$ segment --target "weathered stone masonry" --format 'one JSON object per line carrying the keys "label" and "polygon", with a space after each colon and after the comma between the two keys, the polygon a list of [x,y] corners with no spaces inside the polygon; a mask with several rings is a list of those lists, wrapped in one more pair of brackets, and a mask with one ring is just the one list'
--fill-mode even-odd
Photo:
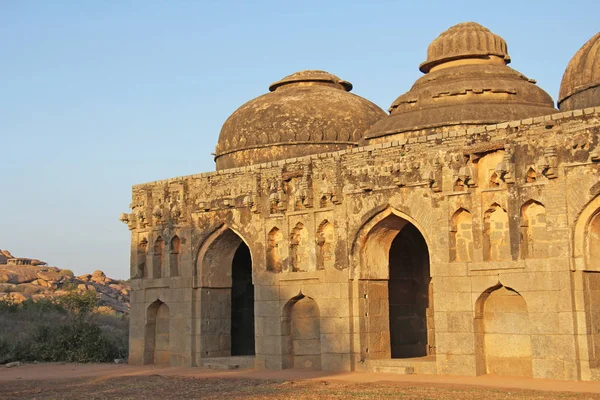
{"label": "weathered stone masonry", "polygon": [[[542,115],[489,125],[465,122],[429,127],[424,123],[411,130],[387,128],[384,135],[370,133],[355,147],[270,161],[134,186],[131,213],[121,216],[131,229],[131,302],[130,363],[197,366],[219,357],[248,356],[258,369],[307,368],[338,371],[362,369],[422,373],[479,375],[487,373],[545,378],[594,380],[600,378],[600,219],[600,107],[560,111],[537,106]],[[225,165],[247,159],[246,151],[230,158]]]}

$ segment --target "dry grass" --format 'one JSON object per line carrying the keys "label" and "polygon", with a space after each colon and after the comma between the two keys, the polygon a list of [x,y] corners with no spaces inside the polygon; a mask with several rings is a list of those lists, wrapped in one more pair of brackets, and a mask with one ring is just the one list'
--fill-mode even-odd
{"label": "dry grass", "polygon": [[600,399],[600,395],[559,392],[545,392],[521,390],[490,389],[466,387],[441,387],[417,386],[391,382],[359,383],[321,381],[279,381],[269,380],[167,377],[156,375],[134,377],[70,379],[50,381],[19,381],[3,382],[0,386],[0,399],[140,399],[146,400],[157,399],[163,400],[198,399],[288,399],[309,400],[342,399],[400,399],[404,400],[415,399],[481,400],[520,399]]}

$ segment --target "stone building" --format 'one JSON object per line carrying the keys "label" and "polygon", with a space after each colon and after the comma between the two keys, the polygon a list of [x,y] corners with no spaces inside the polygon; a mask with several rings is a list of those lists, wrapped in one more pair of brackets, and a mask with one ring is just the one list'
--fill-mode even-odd
{"label": "stone building", "polygon": [[307,368],[336,371],[360,370],[468,375],[497,374],[559,379],[598,380],[600,371],[600,32],[577,52],[565,70],[557,110],[551,97],[526,76],[506,66],[510,61],[505,40],[476,23],[461,23],[440,34],[429,46],[426,61],[419,66],[424,75],[385,112],[372,103],[351,93],[352,84],[324,71],[301,71],[270,85],[270,92],[241,106],[223,125],[215,153],[216,171],[133,186],[131,213],[120,216],[131,231],[131,297],[130,363],[199,366],[218,362],[272,369]]}

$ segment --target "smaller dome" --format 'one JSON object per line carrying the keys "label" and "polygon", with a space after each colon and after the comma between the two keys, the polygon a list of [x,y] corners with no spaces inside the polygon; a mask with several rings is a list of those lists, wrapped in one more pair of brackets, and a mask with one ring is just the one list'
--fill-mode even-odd
{"label": "smaller dome", "polygon": [[356,146],[370,126],[387,115],[378,106],[363,98],[348,92],[352,89],[351,83],[325,71],[315,70],[307,70],[294,73],[270,85],[269,92],[249,101],[237,109],[223,124],[216,147],[215,158],[217,170],[240,167],[319,153],[343,150]]}
{"label": "smaller dome", "polygon": [[428,73],[434,67],[442,63],[459,59],[472,58],[479,58],[492,55],[502,58],[506,64],[510,63],[506,42],[499,36],[493,33],[488,29],[474,22],[464,22],[456,25],[443,32],[429,45],[427,53],[427,60],[418,67],[424,73]]}
{"label": "smaller dome", "polygon": [[558,104],[561,111],[565,111],[590,107],[600,106],[600,31],[580,48],[570,61],[564,73],[561,84]]}

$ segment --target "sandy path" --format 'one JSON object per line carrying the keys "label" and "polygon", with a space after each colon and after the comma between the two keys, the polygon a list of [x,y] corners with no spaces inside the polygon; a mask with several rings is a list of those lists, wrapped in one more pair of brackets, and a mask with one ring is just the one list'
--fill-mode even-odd
{"label": "sandy path", "polygon": [[161,375],[205,378],[209,377],[224,378],[229,377],[255,379],[286,380],[322,380],[355,383],[388,382],[413,386],[448,387],[467,387],[538,390],[545,391],[589,393],[600,393],[600,382],[579,382],[491,376],[472,377],[456,376],[410,375],[399,375],[386,373],[352,372],[335,373],[327,372],[312,372],[293,370],[278,371],[250,370],[217,371],[194,368],[164,368],[148,366],[141,367],[137,366],[105,364],[26,364],[18,367],[8,369],[4,368],[0,369],[0,381],[31,380],[47,380],[85,378],[95,377],[99,380],[127,376]]}

